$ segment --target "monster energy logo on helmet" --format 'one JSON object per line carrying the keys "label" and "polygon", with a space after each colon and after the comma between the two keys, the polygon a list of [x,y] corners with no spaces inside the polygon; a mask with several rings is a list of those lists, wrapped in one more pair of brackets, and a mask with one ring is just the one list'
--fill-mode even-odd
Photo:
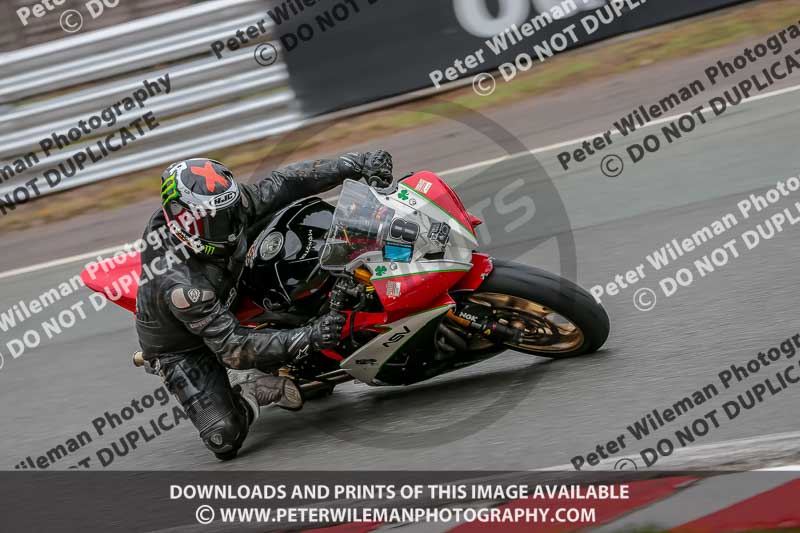
{"label": "monster energy logo on helmet", "polygon": [[163,201],[162,205],[166,205],[170,201],[178,198],[180,195],[177,189],[176,176],[177,174],[173,172],[167,179],[163,181],[162,185],[161,194]]}
{"label": "monster energy logo on helmet", "polygon": [[189,159],[171,165],[162,176],[161,198],[163,211],[171,232],[174,236],[188,245],[198,254],[213,256],[231,255],[237,248],[243,236],[244,224],[244,213],[241,192],[230,170],[220,163],[209,159]]}

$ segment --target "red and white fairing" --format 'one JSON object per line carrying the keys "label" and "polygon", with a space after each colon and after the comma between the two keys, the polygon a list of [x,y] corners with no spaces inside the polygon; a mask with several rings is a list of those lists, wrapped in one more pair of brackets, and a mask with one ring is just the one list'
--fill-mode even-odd
{"label": "red and white fairing", "polygon": [[[367,384],[380,385],[376,377],[382,367],[412,338],[425,327],[455,307],[451,292],[476,290],[493,269],[489,256],[476,252],[478,244],[474,228],[482,222],[468,213],[457,196],[448,185],[432,172],[421,172],[401,180],[396,190],[387,195],[356,182],[346,182],[342,197],[349,188],[365,198],[379,210],[393,213],[387,221],[390,225],[399,220],[416,226],[412,243],[402,243],[412,248],[411,256],[401,261],[386,260],[383,249],[373,247],[350,259],[344,270],[352,272],[359,268],[366,268],[371,274],[371,282],[384,309],[381,313],[358,312],[352,325],[355,331],[369,330],[379,334],[346,358],[332,350],[324,350],[322,355],[341,362],[341,367],[354,377]],[[81,274],[86,286],[105,295],[108,299],[135,313],[136,296],[142,273],[141,257],[133,252],[124,256],[92,264]],[[247,299],[243,299],[235,310],[238,318],[244,323],[261,311]],[[353,333],[349,319],[343,331],[343,338]],[[447,227],[445,239],[435,228]]]}
{"label": "red and white fairing", "polygon": [[[367,253],[350,264],[348,270],[365,266],[372,274],[371,281],[385,310],[381,318],[375,314],[359,313],[356,328],[372,323],[372,329],[381,333],[342,362],[341,366],[354,377],[366,383],[373,383],[381,367],[401,348],[402,344],[423,327],[455,307],[455,303],[448,293],[452,290],[474,290],[491,270],[491,262],[487,256],[475,253],[479,245],[474,228],[482,222],[468,213],[459,198],[446,183],[433,173],[425,171],[417,173],[399,182],[397,190],[388,196],[372,190],[379,202],[395,211],[394,218],[416,223],[420,228],[410,262],[387,261],[378,253]],[[449,234],[445,244],[430,235],[433,225],[443,223],[449,227]]]}

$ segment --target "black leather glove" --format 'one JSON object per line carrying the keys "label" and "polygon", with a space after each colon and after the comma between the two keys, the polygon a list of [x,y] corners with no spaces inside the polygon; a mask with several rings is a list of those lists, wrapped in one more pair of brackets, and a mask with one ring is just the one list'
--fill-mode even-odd
{"label": "black leather glove", "polygon": [[[363,178],[371,185],[380,188],[385,188],[391,185],[393,181],[393,163],[392,156],[387,152],[379,149],[378,151],[365,153],[362,174]],[[374,178],[377,183],[369,183]]]}
{"label": "black leather glove", "polygon": [[311,334],[310,339],[313,350],[317,350],[335,348],[339,343],[341,339],[342,329],[346,321],[345,316],[339,313],[333,312],[329,313],[318,318],[311,324]]}

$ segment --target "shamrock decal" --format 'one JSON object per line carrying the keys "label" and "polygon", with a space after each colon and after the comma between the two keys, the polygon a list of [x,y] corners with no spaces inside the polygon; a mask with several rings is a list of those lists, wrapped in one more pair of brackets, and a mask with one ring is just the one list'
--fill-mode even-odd
{"label": "shamrock decal", "polygon": [[404,189],[398,194],[398,198],[404,201],[407,201],[409,198],[408,190]]}
{"label": "shamrock decal", "polygon": [[386,273],[387,269],[385,266],[378,266],[375,271],[376,276],[381,277],[379,276],[383,276]]}

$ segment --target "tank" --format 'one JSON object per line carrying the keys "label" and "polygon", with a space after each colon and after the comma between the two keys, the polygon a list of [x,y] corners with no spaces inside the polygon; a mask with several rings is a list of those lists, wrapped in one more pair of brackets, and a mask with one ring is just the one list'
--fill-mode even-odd
{"label": "tank", "polygon": [[248,295],[253,302],[267,311],[289,311],[302,313],[305,309],[314,314],[333,283],[330,273],[321,269],[319,260],[333,216],[334,207],[318,198],[310,198],[298,202],[277,213],[267,227],[259,234],[250,247],[241,281]]}

